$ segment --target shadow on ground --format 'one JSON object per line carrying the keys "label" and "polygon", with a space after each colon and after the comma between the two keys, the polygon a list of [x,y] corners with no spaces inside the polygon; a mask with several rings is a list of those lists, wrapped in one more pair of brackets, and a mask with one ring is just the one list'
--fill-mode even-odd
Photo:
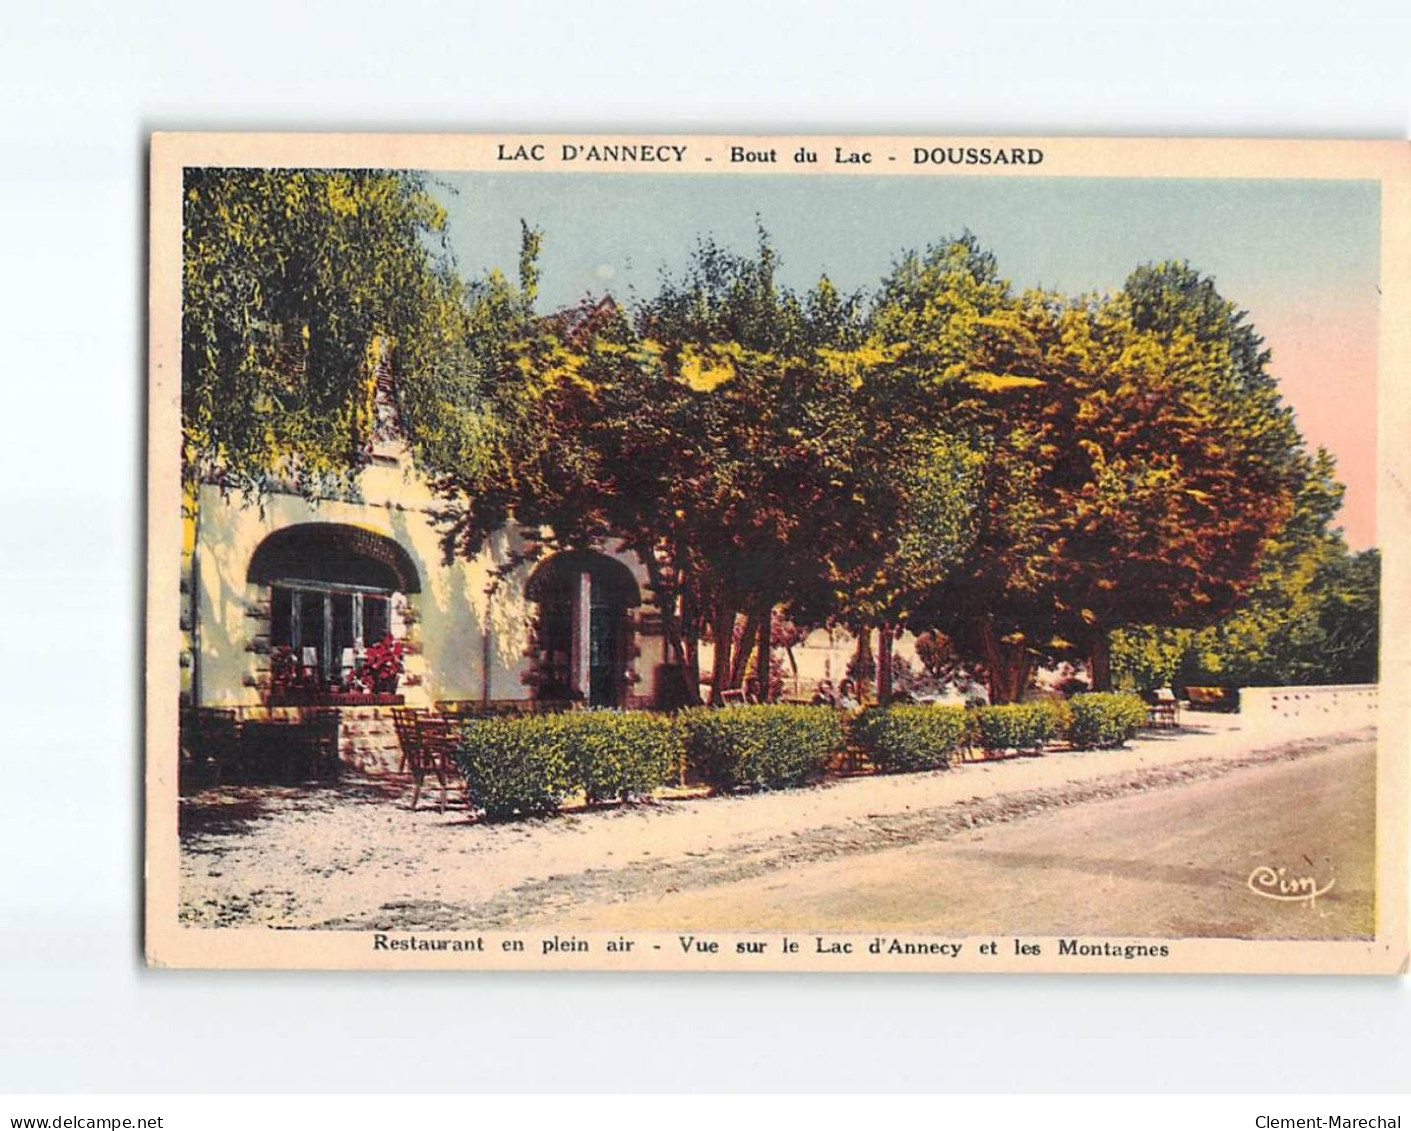
{"label": "shadow on ground", "polygon": [[183,841],[196,837],[238,835],[249,831],[252,824],[285,812],[315,812],[332,810],[346,805],[369,804],[387,805],[397,803],[406,792],[406,783],[403,779],[366,777],[349,773],[332,782],[289,785],[230,785],[215,787],[180,798],[178,833]]}

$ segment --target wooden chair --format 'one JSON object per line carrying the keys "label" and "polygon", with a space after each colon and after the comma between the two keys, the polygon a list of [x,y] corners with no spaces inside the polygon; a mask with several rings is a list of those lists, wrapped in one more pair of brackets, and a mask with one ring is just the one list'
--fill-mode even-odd
{"label": "wooden chair", "polygon": [[1160,688],[1151,693],[1147,700],[1148,725],[1155,727],[1174,728],[1179,727],[1179,702],[1170,688]]}
{"label": "wooden chair", "polygon": [[200,708],[184,717],[182,728],[182,745],[186,748],[181,769],[188,772],[198,786],[220,786],[223,777],[240,777],[241,729],[237,712],[232,709]]}
{"label": "wooden chair", "polygon": [[394,725],[401,751],[396,772],[401,773],[413,757],[420,758],[420,748],[417,724],[419,711],[415,709],[395,706],[392,710]]}
{"label": "wooden chair", "polygon": [[[453,755],[460,738],[460,720],[408,708],[393,708],[393,719],[401,750],[397,773],[407,767],[413,775],[414,789],[411,809],[416,809],[427,774],[435,774],[441,788],[440,811],[444,812],[447,800],[449,778],[455,771]],[[468,785],[465,794],[467,808],[472,807]]]}
{"label": "wooden chair", "polygon": [[341,728],[340,712],[335,709],[321,709],[313,711],[308,719],[305,740],[308,775],[319,779],[336,777],[340,763],[339,749]]}
{"label": "wooden chair", "polygon": [[[417,733],[416,754],[408,756],[415,782],[411,809],[416,809],[425,778],[430,773],[435,773],[441,788],[440,812],[445,812],[448,794],[448,777],[454,773],[453,755],[460,738],[460,724],[456,721],[442,716],[429,714],[416,717],[415,724]],[[465,793],[466,807],[471,808],[468,784]]]}

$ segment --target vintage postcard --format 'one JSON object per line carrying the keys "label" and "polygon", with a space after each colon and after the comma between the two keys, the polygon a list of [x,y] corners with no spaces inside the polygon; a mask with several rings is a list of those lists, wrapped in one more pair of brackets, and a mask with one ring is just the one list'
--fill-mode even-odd
{"label": "vintage postcard", "polygon": [[151,144],[146,951],[156,966],[412,969],[1402,973],[1407,962],[1408,520],[1411,516],[1411,152],[1405,142],[717,136],[157,134]]}

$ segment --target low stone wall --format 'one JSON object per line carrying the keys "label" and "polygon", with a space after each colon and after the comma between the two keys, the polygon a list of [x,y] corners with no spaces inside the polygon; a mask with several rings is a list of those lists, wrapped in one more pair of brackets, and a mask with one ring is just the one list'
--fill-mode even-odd
{"label": "low stone wall", "polygon": [[378,774],[394,772],[402,754],[390,707],[369,707],[345,708],[340,711],[340,756],[343,762],[366,773]]}
{"label": "low stone wall", "polygon": [[1376,684],[1351,684],[1241,688],[1239,716],[1259,726],[1295,726],[1306,732],[1333,731],[1376,725],[1380,692]]}
{"label": "low stone wall", "polygon": [[[376,774],[394,772],[401,759],[402,752],[397,736],[391,707],[384,705],[345,705],[326,709],[337,711],[339,719],[339,757],[344,764],[367,773]],[[311,708],[280,706],[237,709],[236,714],[243,721],[271,721],[297,723],[307,721]]]}

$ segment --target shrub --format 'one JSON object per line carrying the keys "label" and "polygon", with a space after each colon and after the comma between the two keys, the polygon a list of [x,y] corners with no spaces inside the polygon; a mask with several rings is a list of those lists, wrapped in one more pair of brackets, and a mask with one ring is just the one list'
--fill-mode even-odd
{"label": "shrub", "polygon": [[1045,744],[1059,734],[1063,723],[1063,709],[1059,704],[1047,702],[978,707],[970,711],[971,740],[991,755],[1011,749],[1021,752],[1041,752]]}
{"label": "shrub", "polygon": [[853,741],[865,752],[869,760],[881,772],[903,772],[945,768],[966,735],[966,718],[964,708],[956,707],[897,705],[866,710],[854,719],[850,728]]}
{"label": "shrub", "polygon": [[592,711],[517,718],[479,720],[468,724],[456,758],[466,776],[473,800],[493,819],[555,811],[569,792],[581,788],[589,802],[647,793],[669,780],[679,765],[682,752],[680,732],[673,718],[640,712]]}
{"label": "shrub", "polygon": [[689,766],[693,775],[719,793],[742,787],[774,789],[801,785],[823,773],[830,759],[843,748],[844,736],[840,715],[829,707],[759,705],[718,709],[696,708],[679,715]]}
{"label": "shrub", "polygon": [[1052,719],[1052,729],[1045,737],[1045,742],[1056,738],[1067,738],[1071,729],[1073,721],[1073,714],[1069,699],[1065,697],[1049,699],[1038,702],[1033,705],[1047,712]]}
{"label": "shrub", "polygon": [[1128,693],[1091,693],[1074,697],[1068,705],[1072,713],[1072,722],[1068,732],[1069,741],[1075,748],[1082,749],[1119,747],[1134,736],[1147,719],[1146,706],[1138,696]]}
{"label": "shrub", "polygon": [[680,730],[673,718],[639,712],[592,711],[566,714],[558,717],[574,784],[582,788],[589,802],[646,794],[669,781],[679,767],[682,750]]}
{"label": "shrub", "polygon": [[500,718],[479,720],[466,724],[455,758],[466,778],[473,801],[484,809],[487,818],[497,819],[556,811],[573,786],[564,716],[537,716],[525,718]]}

